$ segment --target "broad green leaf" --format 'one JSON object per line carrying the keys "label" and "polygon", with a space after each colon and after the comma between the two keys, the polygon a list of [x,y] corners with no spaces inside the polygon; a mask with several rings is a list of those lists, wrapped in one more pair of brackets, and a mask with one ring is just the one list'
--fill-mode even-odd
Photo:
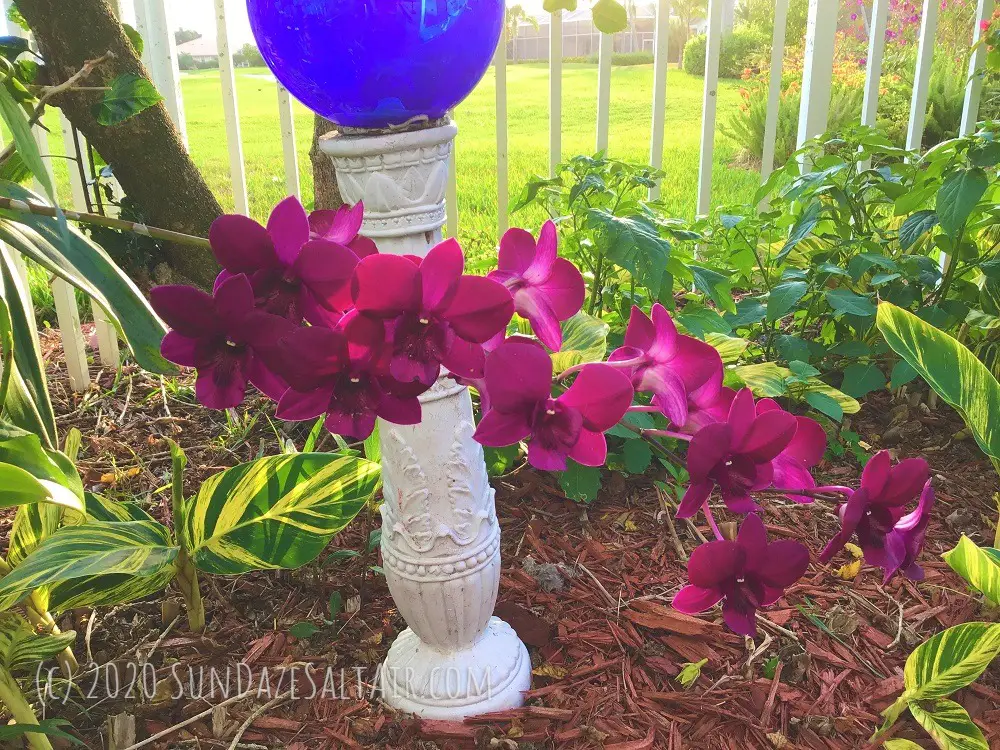
{"label": "broad green leaf", "polygon": [[[364,455],[367,460],[377,463],[381,462],[380,427],[377,421],[375,427],[370,436],[364,440]],[[307,445],[302,452],[312,452],[313,448]],[[318,419],[317,426],[323,421]]]}
{"label": "broad green leaf", "polygon": [[37,633],[26,621],[16,614],[7,612],[0,615],[0,666],[11,672],[22,671],[36,671],[38,664],[60,653],[74,642],[76,635],[74,631],[66,631],[59,634]]}
{"label": "broad green leaf", "polygon": [[925,750],[921,746],[910,740],[900,738],[898,739],[891,739],[885,742],[883,746],[886,750]]}
{"label": "broad green leaf", "polygon": [[731,294],[732,278],[728,275],[707,267],[693,263],[688,263],[686,268],[693,278],[695,288],[709,297],[721,311],[733,313],[737,310]]}
{"label": "broad green leaf", "polygon": [[810,406],[834,420],[839,422],[843,419],[844,413],[843,408],[837,400],[825,393],[819,392],[807,392],[805,395],[805,400]]}
{"label": "broad green leaf", "polygon": [[875,315],[877,309],[868,298],[843,288],[826,291],[826,300],[833,310],[839,313],[865,317]]}
{"label": "broad green leaf", "polygon": [[520,446],[516,444],[510,446],[499,448],[484,447],[484,459],[486,463],[488,475],[494,477],[502,475],[508,472],[515,464],[520,454]]}
{"label": "broad green leaf", "polygon": [[607,258],[633,275],[638,283],[649,288],[658,289],[670,255],[670,243],[660,235],[658,229],[645,216],[618,216],[604,209],[593,209],[588,211],[587,220],[590,226],[599,230],[602,235]]}
{"label": "broad green leaf", "polygon": [[594,25],[599,31],[605,34],[614,34],[627,28],[628,24],[628,17],[626,9],[618,0],[597,0],[592,9],[592,17]]}
{"label": "broad green leaf", "polygon": [[904,251],[908,250],[927,232],[937,224],[938,220],[937,213],[932,210],[921,210],[911,215],[904,221],[899,230],[898,236],[900,247]]}
{"label": "broad green leaf", "polygon": [[12,325],[16,371],[12,372],[7,400],[0,405],[8,413],[8,419],[24,429],[38,433],[46,447],[56,447],[57,439],[54,412],[50,401],[44,363],[39,346],[39,338],[31,296],[15,266],[13,251],[0,243],[0,294],[6,302]]}
{"label": "broad green leaf", "polygon": [[908,312],[883,301],[878,308],[877,325],[889,346],[920,374],[941,398],[958,411],[968,425],[981,449],[989,456],[1000,459],[1000,384],[984,365],[964,346],[952,337]]}
{"label": "broad green leaf", "polygon": [[768,321],[775,321],[792,311],[805,294],[808,287],[807,283],[803,281],[789,281],[774,286],[769,293],[767,301],[767,312],[766,316]]}
{"label": "broad green leaf", "polygon": [[42,541],[52,535],[59,527],[62,515],[60,507],[49,503],[32,503],[18,507],[11,529],[7,562],[12,566],[16,566],[40,545]]}
{"label": "broad green leaf", "polygon": [[315,624],[304,621],[293,624],[289,630],[289,634],[296,638],[301,640],[310,638],[320,630]]}
{"label": "broad green leaf", "polygon": [[84,607],[105,606],[135,602],[165,590],[175,575],[175,569],[171,564],[150,575],[114,574],[96,575],[76,578],[55,584],[46,588],[49,610],[57,613]]}
{"label": "broad green leaf", "polygon": [[966,222],[987,189],[989,181],[985,171],[979,166],[950,172],[945,178],[937,193],[936,210],[942,229],[952,237],[956,236],[958,231]]}
{"label": "broad green leaf", "polygon": [[119,574],[152,576],[171,568],[178,549],[170,544],[166,528],[157,523],[133,521],[117,523],[93,522],[80,526],[72,526],[61,528],[47,539],[9,574],[0,580],[0,609],[8,609],[30,591],[45,586],[49,586],[77,579]]}
{"label": "broad green leaf", "polygon": [[689,333],[697,338],[704,340],[711,334],[729,334],[732,329],[728,322],[717,312],[713,309],[693,304],[686,305],[683,311],[675,316],[675,322]]}
{"label": "broad green leaf", "polygon": [[379,465],[361,458],[341,457],[330,454],[303,454],[268,457],[240,465],[212,476],[202,484],[197,495],[185,502],[183,523],[189,554],[199,569],[213,574],[232,575],[259,569],[297,568],[313,560],[336,533],[346,526],[364,506],[374,491],[380,477]]}
{"label": "broad green leaf", "polygon": [[[148,371],[160,373],[174,372],[175,368],[163,359],[158,350],[167,329],[153,311],[145,297],[131,279],[118,268],[105,251],[73,227],[61,227],[55,218],[0,210],[0,239],[90,296],[108,313],[130,347],[138,364]],[[18,200],[37,203],[44,201],[32,192],[17,184],[0,182],[0,194]]]}
{"label": "broad green leaf", "polygon": [[797,218],[790,231],[788,239],[776,257],[777,261],[782,262],[795,246],[810,234],[818,221],[822,211],[822,203],[818,200],[813,200]]}
{"label": "broad green leaf", "polygon": [[623,451],[624,460],[626,468],[631,474],[641,474],[649,467],[652,457],[652,451],[648,444],[643,440],[638,438],[627,441],[624,446]]}
{"label": "broad green leaf", "polygon": [[4,404],[6,403],[14,366],[14,343],[12,323],[8,306],[0,294],[0,414],[2,414]]}
{"label": "broad green leaf", "polygon": [[34,177],[43,188],[52,203],[56,203],[56,198],[50,175],[44,163],[30,126],[27,113],[15,100],[5,85],[0,87],[0,113],[14,142],[17,152]]}
{"label": "broad green leaf", "polygon": [[[26,471],[36,478],[61,485],[78,497],[81,502],[84,498],[83,485],[75,465],[61,452],[44,448],[38,435],[26,431],[0,420],[0,463],[12,464]],[[82,510],[82,501],[77,509]]]}
{"label": "broad green leaf", "polygon": [[138,55],[142,55],[144,48],[144,41],[140,33],[131,25],[124,23],[122,25],[123,30],[136,51]]}
{"label": "broad green leaf", "polygon": [[982,593],[991,604],[1000,606],[1000,560],[985,549],[979,547],[967,537],[963,535],[956,547],[943,554],[943,558],[951,568],[973,588]]}
{"label": "broad green leaf", "polygon": [[920,374],[904,359],[900,359],[894,366],[890,375],[890,387],[894,389],[898,388],[914,380]]}
{"label": "broad green leaf", "polygon": [[579,312],[561,324],[563,339],[560,351],[551,354],[554,374],[558,375],[570,367],[587,362],[598,362],[604,359],[607,349],[607,337],[609,330],[608,324],[598,318],[583,312]]}
{"label": "broad green leaf", "polygon": [[975,681],[1000,653],[1000,623],[969,622],[955,626],[933,636],[915,649],[908,658],[904,670],[905,691],[902,697],[912,706],[918,701],[944,698]]}
{"label": "broad green leaf", "polygon": [[560,485],[568,499],[589,503],[595,500],[601,488],[602,482],[600,469],[581,465],[569,458],[566,471],[560,473],[559,478]]}
{"label": "broad green leaf", "polygon": [[850,396],[857,398],[861,398],[871,392],[884,388],[886,384],[885,376],[874,363],[855,363],[850,365],[845,369],[841,389]]}
{"label": "broad green leaf", "polygon": [[36,478],[30,473],[14,465],[0,463],[0,508],[17,506],[29,503],[50,503],[80,510],[83,506],[82,499],[77,497],[73,492],[54,482]]}
{"label": "broad green leaf", "polygon": [[757,299],[751,298],[746,298],[735,304],[735,312],[725,314],[724,318],[734,329],[760,323],[764,318],[766,314],[766,306]]}
{"label": "broad green leaf", "polygon": [[163,98],[150,81],[135,74],[127,73],[118,76],[112,80],[109,89],[105,91],[101,101],[94,105],[93,114],[98,123],[105,126],[116,125],[161,102]]}
{"label": "broad green leaf", "polygon": [[738,366],[731,371],[736,378],[752,390],[756,397],[778,397],[787,395],[804,400],[808,393],[824,394],[836,402],[841,408],[844,414],[855,414],[861,409],[857,400],[815,377],[788,382],[793,373],[790,369],[782,367],[772,362],[764,362],[756,364]]}
{"label": "broad green leaf", "polygon": [[73,745],[83,746],[80,740],[62,729],[62,727],[73,727],[69,720],[61,718],[47,718],[34,725],[24,724],[11,724],[0,726],[0,740],[12,742],[21,739],[28,739],[31,735],[40,734],[61,739]]}
{"label": "broad green leaf", "polygon": [[716,349],[720,355],[724,364],[732,364],[737,361],[749,345],[749,341],[745,338],[735,337],[720,333],[708,333],[705,337],[705,341]]}
{"label": "broad green leaf", "polygon": [[929,711],[922,703],[910,702],[909,708],[914,718],[928,733],[942,750],[990,750],[982,731],[973,721],[965,709],[956,702],[949,700],[938,700]]}

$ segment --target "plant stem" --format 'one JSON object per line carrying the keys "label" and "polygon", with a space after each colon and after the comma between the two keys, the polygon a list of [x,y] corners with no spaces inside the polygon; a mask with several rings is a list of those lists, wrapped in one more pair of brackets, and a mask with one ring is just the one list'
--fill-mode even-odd
{"label": "plant stem", "polygon": [[668,430],[650,429],[643,429],[641,433],[642,437],[649,436],[666,437],[668,438],[681,440],[686,442],[690,442],[693,436]]}
{"label": "plant stem", "polygon": [[626,421],[622,420],[618,424],[624,428],[634,433],[641,439],[645,440],[653,450],[672,463],[676,465],[684,465],[684,461],[678,456],[662,445],[656,440],[648,434],[649,430],[645,430],[637,426]]}
{"label": "plant stem", "polygon": [[725,538],[722,534],[715,520],[707,500],[703,506],[704,511],[709,524],[718,541],[725,541]]}
{"label": "plant stem", "polygon": [[183,480],[186,459],[177,447],[172,445],[171,510],[173,523],[174,539],[179,548],[176,564],[177,574],[176,580],[185,600],[189,629],[196,633],[203,632],[205,625],[205,612],[196,568],[188,553],[186,535],[184,531],[184,509]]}
{"label": "plant stem", "polygon": [[0,196],[0,209],[43,216],[56,217],[61,213],[68,219],[77,222],[103,226],[123,231],[181,244],[205,248],[211,248],[207,239],[142,224],[85,212],[72,211]]}
{"label": "plant stem", "polygon": [[[0,667],[0,700],[11,714],[17,724],[26,725],[38,725],[39,723],[33,709],[24,697],[17,682],[7,669]],[[31,750],[52,750],[52,746],[45,734],[38,732],[28,732],[24,735]]]}

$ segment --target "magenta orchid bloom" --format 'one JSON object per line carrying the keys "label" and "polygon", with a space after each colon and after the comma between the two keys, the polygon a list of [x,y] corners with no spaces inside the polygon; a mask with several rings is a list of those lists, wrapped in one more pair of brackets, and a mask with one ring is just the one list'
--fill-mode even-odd
{"label": "magenta orchid bloom", "polygon": [[539,344],[529,339],[515,337],[504,341],[486,360],[485,381],[491,407],[481,420],[473,437],[486,447],[504,447],[528,438],[528,462],[538,469],[560,471],[566,470],[568,457],[585,466],[601,466],[606,459],[607,447],[604,432],[614,426],[626,413],[634,394],[628,378],[617,370],[604,364],[591,364],[584,367],[568,390],[556,399],[551,397],[552,363],[550,357]]}
{"label": "magenta orchid bloom", "polygon": [[[826,545],[819,558],[826,563],[855,536],[864,553],[865,560],[871,565],[889,570],[897,561],[898,543],[894,541],[894,551],[889,550],[887,537],[891,535],[904,516],[905,506],[914,500],[926,485],[929,478],[929,466],[923,458],[904,459],[893,466],[889,452],[882,450],[870,459],[862,472],[861,485],[839,509],[842,530]],[[921,519],[910,517],[906,525],[917,524]],[[933,502],[933,495],[926,502]],[[925,503],[925,513],[929,510]]]}
{"label": "magenta orchid bloom", "polygon": [[265,345],[281,332],[273,323],[282,321],[256,309],[253,289],[246,275],[240,274],[228,278],[219,283],[213,297],[198,289],[188,286],[162,286],[153,288],[150,293],[151,304],[156,312],[171,328],[161,343],[161,352],[166,359],[178,365],[197,368],[196,397],[201,404],[212,409],[232,408],[243,402],[248,381],[276,401],[288,385],[271,370],[254,350],[255,345]]}
{"label": "magenta orchid bloom", "polygon": [[359,234],[362,224],[364,209],[363,202],[359,202],[353,206],[343,205],[334,210],[322,209],[314,211],[308,215],[311,237],[321,239],[345,246],[352,250],[359,259],[378,252],[374,241]]}
{"label": "magenta orchid bloom", "polygon": [[667,310],[657,302],[652,309],[652,317],[647,317],[638,306],[633,306],[623,345],[608,358],[617,367],[624,367],[626,362],[633,363],[628,370],[634,387],[638,392],[650,392],[654,394],[653,402],[675,426],[683,426],[688,420],[689,394],[705,384],[722,368],[721,356],[713,346],[692,337],[679,334]]}
{"label": "magenta orchid bloom", "polygon": [[[793,438],[772,462],[773,470],[773,485],[780,488],[797,489],[811,489],[817,486],[810,472],[822,459],[827,443],[826,433],[818,422],[808,417],[795,416],[797,426]],[[768,397],[757,401],[756,412],[758,416],[770,411],[783,411],[777,402]],[[792,493],[786,493],[789,498],[798,503],[812,503],[815,499],[809,496]]]}
{"label": "magenta orchid bloom", "polygon": [[373,318],[385,320],[392,349],[390,353],[389,374],[402,383],[416,382],[430,387],[438,376],[442,364],[450,371],[462,377],[474,377],[482,372],[485,355],[481,344],[504,330],[513,315],[514,304],[510,294],[503,285],[484,277],[464,275],[464,256],[457,242],[450,238],[434,247],[418,265],[410,257],[387,255],[371,255],[358,262],[353,283],[353,296],[357,312]]}
{"label": "magenta orchid bloom", "polygon": [[694,550],[688,564],[689,585],[682,588],[675,596],[671,605],[679,611],[688,614],[703,612],[723,601],[723,618],[728,628],[739,634],[752,637],[757,634],[755,614],[757,609],[771,605],[783,596],[785,590],[805,574],[809,561],[809,551],[803,544],[790,540],[768,542],[764,524],[756,514],[750,514],[744,520],[735,541],[722,540],[705,543]]}
{"label": "magenta orchid bloom", "polygon": [[911,580],[923,580],[925,571],[915,562],[922,550],[930,517],[930,513],[935,501],[935,493],[929,479],[921,493],[917,508],[899,520],[886,538],[886,564],[884,568],[884,582],[888,582],[898,571]]}
{"label": "magenta orchid bloom", "polygon": [[736,393],[734,389],[722,386],[724,373],[720,358],[719,366],[706,382],[688,394],[688,421],[680,428],[680,432],[692,435],[708,424],[725,421]]}
{"label": "magenta orchid bloom", "polygon": [[557,256],[557,231],[553,221],[546,221],[542,228],[537,243],[528,231],[517,228],[509,229],[500,240],[498,268],[486,277],[505,285],[513,296],[516,313],[529,321],[535,334],[550,350],[557,351],[561,348],[562,336],[560,322],[570,318],[581,310],[585,297],[585,285],[581,273],[573,263]]}
{"label": "magenta orchid bloom", "polygon": [[340,314],[351,306],[350,282],[359,257],[343,243],[312,237],[309,218],[297,198],[290,196],[277,205],[270,215],[266,228],[246,216],[224,215],[215,220],[210,228],[209,237],[213,252],[223,268],[216,285],[233,275],[244,273],[250,278],[258,306],[267,311],[298,323],[305,319],[316,325],[334,325]]}
{"label": "magenta orchid bloom", "polygon": [[382,324],[351,312],[342,321],[336,330],[315,326],[294,328],[283,337],[274,353],[286,362],[286,373],[290,386],[278,403],[276,414],[280,419],[295,421],[314,419],[326,414],[324,425],[330,432],[358,439],[367,438],[373,431],[377,416],[397,424],[418,424],[421,416],[418,391],[407,385],[396,382],[384,370],[384,364],[380,360],[384,339],[384,328]]}
{"label": "magenta orchid bloom", "polygon": [[762,490],[772,485],[775,471],[773,461],[793,440],[797,427],[796,417],[782,410],[766,410],[758,414],[751,391],[745,388],[736,394],[725,421],[706,425],[693,436],[688,449],[687,461],[690,483],[678,510],[678,518],[692,517],[709,498],[714,487],[718,486],[729,510],[738,513],[751,513],[758,508],[750,493],[755,490]]}

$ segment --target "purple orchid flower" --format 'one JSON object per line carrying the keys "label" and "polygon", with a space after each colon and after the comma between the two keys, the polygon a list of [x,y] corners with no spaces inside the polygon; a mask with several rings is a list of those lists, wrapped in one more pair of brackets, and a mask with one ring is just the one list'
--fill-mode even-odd
{"label": "purple orchid flower", "polygon": [[498,268],[486,277],[505,285],[513,296],[516,312],[531,323],[532,329],[543,344],[553,351],[560,351],[562,340],[560,322],[570,318],[581,310],[585,297],[585,285],[581,273],[573,263],[557,256],[557,231],[553,221],[546,221],[542,228],[537,243],[528,231],[518,228],[509,229],[500,240]]}
{"label": "purple orchid flower", "polygon": [[791,540],[767,541],[765,525],[756,514],[750,514],[744,520],[735,541],[722,540],[705,543],[694,550],[688,564],[689,583],[675,595],[672,604],[678,611],[688,614],[704,612],[722,601],[724,620],[729,629],[739,634],[752,637],[757,635],[755,615],[758,608],[771,605],[783,596],[785,590],[803,576],[809,564],[809,551],[804,545]]}
{"label": "purple orchid flower", "polygon": [[[209,238],[215,256],[224,269],[219,275],[216,285],[235,274],[245,273],[250,278],[258,306],[267,311],[298,323],[305,319],[316,325],[334,325],[342,312],[351,307],[350,284],[359,257],[346,245],[328,239],[312,238],[309,218],[297,198],[289,197],[280,202],[271,212],[266,228],[246,216],[225,214],[214,221],[210,229]],[[337,236],[346,236],[349,232],[341,232]]]}
{"label": "purple orchid flower", "polygon": [[558,398],[551,398],[553,365],[548,354],[538,343],[526,338],[515,337],[507,340],[488,356],[485,367],[485,381],[491,407],[481,420],[474,436],[477,441],[488,447],[504,447],[528,438],[528,460],[536,469],[566,471],[568,457],[585,466],[602,466],[606,458],[607,448],[604,432],[614,426],[626,413],[634,394],[628,378],[619,371],[603,363],[590,364],[583,368],[571,386]]}
{"label": "purple orchid flower", "polygon": [[923,580],[925,571],[915,562],[922,550],[930,517],[930,513],[935,501],[935,492],[929,479],[921,492],[918,507],[912,512],[901,518],[886,537],[886,564],[884,568],[884,582],[888,582],[898,571],[911,580]]}
{"label": "purple orchid flower", "polygon": [[[815,481],[810,472],[822,459],[827,443],[826,433],[818,422],[808,417],[795,416],[797,426],[793,438],[772,462],[773,470],[773,486],[792,489],[811,489],[816,486]],[[770,411],[783,411],[777,402],[768,397],[757,401],[756,412],[758,416]],[[786,493],[787,497],[796,502],[808,504],[814,501],[813,497],[792,493]]]}
{"label": "purple orchid flower", "polygon": [[213,297],[198,289],[188,286],[162,286],[153,288],[150,293],[151,304],[156,312],[171,328],[162,341],[161,352],[166,359],[179,365],[197,368],[196,395],[199,402],[208,408],[223,409],[234,407],[243,402],[248,381],[272,399],[277,400],[287,387],[287,383],[267,366],[263,358],[255,352],[255,346],[267,346],[282,330],[274,324],[284,322],[256,309],[253,290],[247,275],[239,274],[219,282]]}
{"label": "purple orchid flower", "polygon": [[356,309],[367,316],[385,320],[391,346],[389,372],[396,380],[406,383],[415,381],[429,387],[437,379],[442,364],[450,371],[460,376],[474,377],[482,371],[485,354],[481,344],[504,330],[513,315],[514,304],[509,292],[502,284],[484,277],[463,275],[464,259],[461,248],[455,240],[449,239],[434,247],[419,264],[406,256],[372,255],[360,260],[355,271],[353,294]]}
{"label": "purple orchid flower", "polygon": [[311,212],[308,218],[311,236],[317,239],[322,239],[345,246],[352,250],[359,259],[378,252],[374,241],[359,234],[363,219],[364,205],[360,201],[353,206],[343,205],[334,210],[321,209]]}
{"label": "purple orchid flower", "polygon": [[397,424],[418,424],[421,418],[418,390],[407,384],[398,383],[386,373],[381,355],[384,343],[384,327],[380,321],[365,318],[352,311],[343,318],[336,330],[315,326],[295,328],[282,337],[274,353],[286,362],[286,373],[290,386],[278,403],[276,414],[279,418],[294,421],[314,419],[326,414],[324,425],[330,432],[358,439],[367,438],[373,431],[377,416]]}
{"label": "purple orchid flower", "polygon": [[631,362],[630,375],[636,391],[654,393],[653,403],[678,427],[687,423],[689,410],[688,395],[710,380],[722,367],[721,357],[713,346],[692,337],[679,334],[667,310],[657,302],[652,309],[652,317],[647,317],[638,306],[633,306],[622,347],[613,352],[608,361],[618,367],[623,367]]}
{"label": "purple orchid flower", "polygon": [[688,420],[678,431],[687,434],[692,435],[705,426],[709,424],[725,421],[736,393],[734,389],[722,386],[724,373],[720,358],[719,366],[704,384],[688,393]]}
{"label": "purple orchid flower", "polygon": [[923,458],[904,459],[893,466],[889,452],[884,450],[875,454],[867,463],[862,473],[860,489],[852,493],[846,502],[839,507],[841,530],[826,546],[819,557],[822,562],[827,562],[856,535],[867,563],[888,570],[896,561],[894,555],[887,550],[887,538],[904,516],[905,506],[914,500],[929,480],[929,466]]}
{"label": "purple orchid flower", "polygon": [[751,391],[745,388],[736,394],[725,421],[706,425],[693,436],[688,449],[687,466],[690,477],[690,483],[678,510],[677,517],[686,518],[694,515],[709,497],[713,489],[717,485],[729,510],[738,513],[748,513],[758,509],[750,493],[771,486],[774,478],[773,460],[785,450],[794,438],[797,427],[796,418],[790,413],[780,410],[771,410],[758,414]]}

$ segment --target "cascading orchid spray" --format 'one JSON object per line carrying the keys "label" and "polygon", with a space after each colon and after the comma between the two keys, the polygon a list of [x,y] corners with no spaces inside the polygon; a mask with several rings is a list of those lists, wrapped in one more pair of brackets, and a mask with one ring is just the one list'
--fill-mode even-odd
{"label": "cascading orchid spray", "polygon": [[[221,216],[209,237],[222,268],[213,295],[185,286],[157,287],[151,294],[153,307],[172,328],[161,349],[168,360],[197,369],[196,396],[208,408],[225,409],[242,403],[249,383],[277,403],[277,417],[289,420],[324,418],[329,431],[361,440],[372,433],[377,417],[401,425],[421,422],[420,397],[444,372],[479,391],[483,414],[474,436],[483,446],[502,447],[527,442],[527,462],[541,470],[565,471],[569,459],[588,466],[603,466],[608,453],[604,434],[633,410],[661,413],[669,429],[643,429],[621,422],[669,456],[662,440],[686,442],[689,483],[678,510],[679,518],[703,513],[716,538],[696,549],[689,560],[689,583],[674,596],[674,607],[688,613],[704,612],[721,602],[724,622],[736,633],[756,635],[756,611],[777,601],[807,571],[809,550],[793,540],[768,541],[759,500],[780,494],[797,503],[811,503],[818,497],[844,497],[838,513],[842,528],[821,553],[824,563],[856,537],[869,564],[916,579],[923,575],[917,563],[934,499],[926,460],[915,457],[895,464],[885,450],[871,457],[858,487],[817,487],[811,472],[823,456],[827,436],[817,421],[789,413],[773,400],[725,387],[722,359],[711,345],[678,331],[667,309],[655,303],[649,315],[634,306],[622,345],[603,362],[584,363],[565,370],[553,381],[552,352],[562,347],[561,323],[581,311],[585,295],[584,277],[570,261],[558,257],[556,226],[546,221],[537,240],[523,229],[510,229],[500,242],[498,269],[484,277],[465,275],[463,251],[454,239],[437,245],[423,258],[379,254],[373,242],[359,235],[363,206],[307,214],[295,197],[277,205],[265,227],[243,216]],[[717,491],[729,513],[745,516],[735,540],[723,537],[708,502]],[[529,322],[536,338],[506,334],[515,312]]]}

